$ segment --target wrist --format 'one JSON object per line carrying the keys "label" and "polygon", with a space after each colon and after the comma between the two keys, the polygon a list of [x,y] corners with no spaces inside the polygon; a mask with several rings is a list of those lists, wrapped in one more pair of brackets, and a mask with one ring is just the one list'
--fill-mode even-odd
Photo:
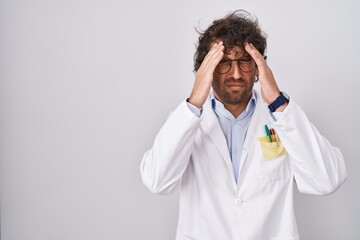
{"label": "wrist", "polygon": [[196,107],[200,109],[202,107],[203,103],[200,103],[198,100],[197,102],[194,98],[193,99],[191,95],[186,101]]}
{"label": "wrist", "polygon": [[278,107],[275,111],[276,112],[283,112],[288,105],[288,102],[285,102],[284,104]]}
{"label": "wrist", "polygon": [[268,105],[270,112],[276,112],[274,111],[281,112],[286,108],[290,99],[290,97],[284,92],[280,92],[279,94],[273,102]]}

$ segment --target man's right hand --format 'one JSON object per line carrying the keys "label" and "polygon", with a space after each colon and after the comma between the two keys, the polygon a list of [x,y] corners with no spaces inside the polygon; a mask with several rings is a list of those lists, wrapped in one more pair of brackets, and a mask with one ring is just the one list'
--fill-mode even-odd
{"label": "man's right hand", "polygon": [[210,50],[204,59],[202,63],[196,73],[196,76],[193,88],[190,96],[188,102],[197,107],[201,108],[205,102],[209,94],[212,85],[214,70],[221,60],[223,58],[224,50],[223,42],[222,41],[213,44]]}

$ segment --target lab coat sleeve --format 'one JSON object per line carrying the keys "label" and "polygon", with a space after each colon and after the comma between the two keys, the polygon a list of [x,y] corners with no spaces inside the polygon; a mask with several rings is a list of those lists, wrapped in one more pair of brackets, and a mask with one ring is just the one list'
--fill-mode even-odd
{"label": "lab coat sleeve", "polygon": [[156,137],[152,148],[145,153],[140,166],[140,170],[143,182],[152,192],[160,194],[170,194],[180,187],[182,177],[187,167],[193,147],[196,133],[200,125],[200,119],[190,111],[185,101],[184,100],[170,116]]}
{"label": "lab coat sleeve", "polygon": [[290,163],[298,189],[303,193],[322,195],[329,194],[335,191],[345,181],[347,173],[342,153],[339,149],[331,145],[331,143],[319,133],[315,126],[310,122],[305,114],[299,106],[292,99],[278,121],[273,121],[274,128],[281,140],[290,158]]}

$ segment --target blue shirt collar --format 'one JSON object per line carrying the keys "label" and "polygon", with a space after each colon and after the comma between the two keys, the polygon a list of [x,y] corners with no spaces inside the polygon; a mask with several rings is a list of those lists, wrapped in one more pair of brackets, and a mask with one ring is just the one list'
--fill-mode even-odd
{"label": "blue shirt collar", "polygon": [[232,113],[228,111],[222,103],[216,99],[213,93],[213,91],[210,92],[210,97],[212,105],[212,107],[215,112],[216,113],[221,115],[224,117],[229,119],[230,120],[240,120],[244,118],[253,112],[255,108],[256,104],[256,94],[255,90],[252,90],[252,94],[251,98],[246,107],[244,111],[236,118],[232,115]]}

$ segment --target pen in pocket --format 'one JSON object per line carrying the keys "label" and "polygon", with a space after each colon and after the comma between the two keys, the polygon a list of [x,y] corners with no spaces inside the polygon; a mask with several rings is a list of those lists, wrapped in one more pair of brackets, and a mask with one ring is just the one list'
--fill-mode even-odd
{"label": "pen in pocket", "polygon": [[277,134],[276,134],[274,129],[271,128],[270,131],[271,137],[273,137],[275,142],[277,142],[278,147],[279,145],[279,140]]}
{"label": "pen in pocket", "polygon": [[267,125],[265,123],[265,130],[266,134],[268,137],[270,141],[271,143],[272,141],[272,139],[270,131]]}

